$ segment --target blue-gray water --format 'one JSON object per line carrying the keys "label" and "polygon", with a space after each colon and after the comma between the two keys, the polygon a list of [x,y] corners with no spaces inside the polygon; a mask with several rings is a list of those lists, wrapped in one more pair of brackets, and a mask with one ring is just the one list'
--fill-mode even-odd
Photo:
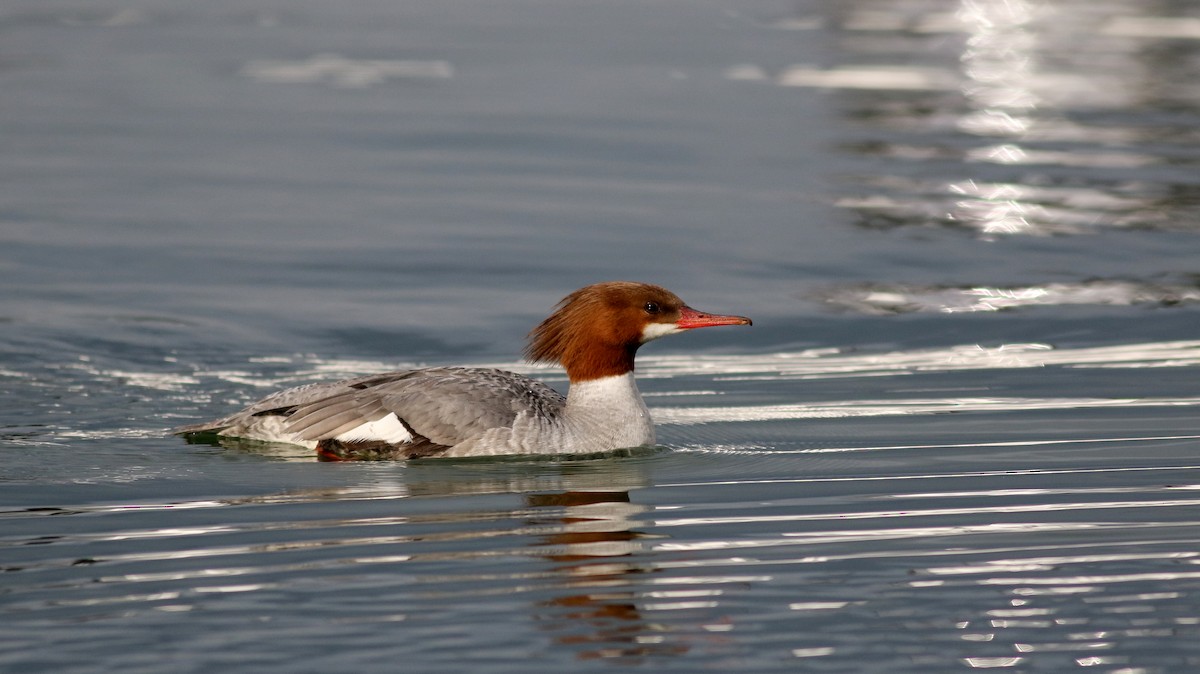
{"label": "blue-gray water", "polygon": [[[1200,670],[1200,10],[1193,2],[964,0],[554,2],[550,0],[301,1],[11,0],[0,8],[0,670],[16,672],[558,672],[563,671],[1104,672],[1172,674]],[[614,277],[660,282],[700,309],[752,315],[756,326],[679,336],[645,347],[638,371],[665,448],[599,460],[327,464],[292,448],[191,445],[166,434],[169,427],[218,415],[285,385],[423,364],[501,364],[565,385],[560,372],[519,364],[522,336],[566,291]]]}

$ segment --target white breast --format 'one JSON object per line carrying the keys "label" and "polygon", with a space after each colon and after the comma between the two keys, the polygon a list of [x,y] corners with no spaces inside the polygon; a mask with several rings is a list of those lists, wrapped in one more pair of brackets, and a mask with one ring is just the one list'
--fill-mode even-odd
{"label": "white breast", "polygon": [[442,455],[449,457],[513,454],[590,454],[654,444],[655,436],[652,420],[639,392],[632,373],[571,384],[566,407],[561,414],[549,418],[526,412],[519,414],[512,427],[492,429],[478,437],[455,446]]}

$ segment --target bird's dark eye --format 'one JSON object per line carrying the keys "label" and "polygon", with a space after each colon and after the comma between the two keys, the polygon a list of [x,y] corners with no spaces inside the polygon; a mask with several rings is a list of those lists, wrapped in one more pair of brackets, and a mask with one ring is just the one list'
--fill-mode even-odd
{"label": "bird's dark eye", "polygon": [[644,306],[644,310],[649,314],[658,314],[660,311],[660,307],[658,303],[654,302],[647,302]]}

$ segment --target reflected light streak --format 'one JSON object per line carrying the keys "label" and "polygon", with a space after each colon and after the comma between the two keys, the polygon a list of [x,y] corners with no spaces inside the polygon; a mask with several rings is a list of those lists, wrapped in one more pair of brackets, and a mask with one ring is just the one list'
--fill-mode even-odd
{"label": "reflected light streak", "polygon": [[639,362],[639,376],[644,377],[672,377],[695,375],[778,380],[912,374],[922,372],[939,372],[1002,369],[1040,368],[1052,366],[1136,368],[1153,367],[1183,367],[1200,365],[1200,340],[1179,341],[1090,347],[1060,348],[1038,343],[1007,344],[996,347],[961,345],[940,348],[878,353],[845,353],[830,349],[743,355],[738,354],[671,356],[644,355]]}
{"label": "reflected light streak", "polygon": [[[749,559],[739,556],[684,560],[664,560],[654,563],[654,569],[712,569],[734,567],[834,564],[851,561],[886,558],[893,559],[901,555],[915,559],[960,557],[964,552],[959,547],[944,547],[897,550],[868,547],[851,552],[839,552],[790,557],[773,556],[768,559]],[[1012,560],[1004,569],[972,567],[975,572],[947,573],[936,579],[911,580],[907,584],[913,587],[943,587],[959,576],[1036,571],[1054,570],[1053,566],[1037,564],[1024,565],[1018,560]],[[972,554],[986,555],[1011,554],[1047,551],[1061,552],[1065,549],[1090,549],[1098,547],[1107,548],[1108,542],[1070,544],[1054,543],[1031,545],[991,547],[972,546]],[[1099,586],[1048,583],[1033,587],[1017,587],[1007,592],[1016,596],[1067,595],[1096,593],[1104,590]],[[833,543],[862,542],[841,538],[829,541],[800,540],[794,539],[775,539],[770,545],[714,546],[709,548],[697,543],[697,548],[672,548],[676,550],[699,552],[715,550],[755,548]],[[1162,545],[1178,545],[1177,538],[1163,540],[1145,539],[1138,542],[1141,546]],[[1025,534],[1040,533],[1027,528],[1017,532],[999,532]],[[1196,524],[1191,522],[1173,526],[1177,528],[1190,528]],[[1054,529],[1049,533],[1063,533],[1063,529]],[[919,535],[906,540],[919,540]]]}
{"label": "reflected light streak", "polygon": [[[957,17],[970,34],[960,59],[965,80],[962,91],[973,111],[959,119],[959,130],[978,136],[1001,136],[1017,139],[1025,135],[1032,123],[1028,116],[1041,102],[1030,86],[1035,70],[1036,37],[1027,27],[1034,17],[1031,5],[1023,0],[1007,0],[1003,2],[985,2],[978,0],[962,0]],[[1039,207],[1027,203],[1023,187],[1013,184],[1011,193],[999,199],[974,197],[959,202],[950,215],[953,219],[966,221],[986,235],[999,234],[1008,235],[1029,233],[1035,229],[1025,211]],[[1014,142],[970,151],[965,160],[1009,164],[1027,163],[1029,159],[1026,151]],[[956,185],[951,184],[947,188],[954,192]]]}
{"label": "reflected light streak", "polygon": [[639,593],[639,596],[650,598],[682,598],[701,597],[720,596],[724,594],[726,590],[716,589],[709,590],[673,590],[651,591]]}
{"label": "reflected light streak", "polygon": [[965,161],[1004,164],[1042,165],[1109,168],[1133,168],[1161,164],[1163,160],[1150,154],[1127,152],[1097,152],[1030,150],[1011,144],[1005,144],[969,150],[965,156]]}
{"label": "reflected light streak", "polygon": [[[913,399],[898,401],[836,401],[789,405],[776,405],[719,407],[653,408],[654,417],[659,424],[688,425],[722,422],[754,422],[811,419],[822,419],[941,414],[971,412],[1002,412],[1077,409],[1188,406],[1200,406],[1200,397],[1188,398],[1148,398],[1133,399],[1043,398],[987,398]],[[1127,438],[1123,440],[1138,440],[1142,438]]]}
{"label": "reflected light streak", "polygon": [[[645,579],[649,584],[656,585],[723,585],[727,584],[742,585],[757,583],[768,583],[774,580],[774,576],[766,575],[746,575],[709,576],[663,577]],[[684,568],[700,565],[695,563],[681,562],[674,566]]]}
{"label": "reflected light streak", "polygon": [[[1092,565],[1100,563],[1191,560],[1197,556],[1194,552],[1165,552],[1164,553],[1124,554],[1061,555],[1015,559],[990,560],[985,562],[951,567],[935,567],[924,569],[925,573],[940,576],[955,576],[1021,572],[1029,570],[1058,569],[1070,565]],[[1141,601],[1175,598],[1178,593],[1160,592],[1135,595],[1094,597],[1082,599],[1087,603]],[[1090,593],[1092,589],[1078,589],[1078,584],[1063,583],[1063,586],[1039,593],[1034,588],[1022,588],[1012,593],[1021,596],[1033,596],[1037,594],[1059,594]],[[992,612],[998,617],[1014,617],[1020,614],[1002,615],[998,612]]]}
{"label": "reflected light streak", "polygon": [[975,582],[980,585],[1109,585],[1119,583],[1144,582],[1169,582],[1181,580],[1195,580],[1200,579],[1200,572],[1190,571],[1188,572],[1155,572],[1120,574],[1065,576],[1047,577],[993,578],[981,579]]}
{"label": "reflected light streak", "polygon": [[246,64],[241,71],[241,75],[257,81],[273,83],[323,83],[342,88],[362,88],[382,83],[392,79],[450,79],[454,73],[453,66],[448,61],[392,60],[351,59],[337,54],[318,54],[304,60],[294,61],[272,60],[254,60]]}
{"label": "reflected light streak", "polygon": [[[697,483],[659,483],[655,488],[693,488],[699,486],[723,486],[736,485],[824,483],[886,481],[937,480],[1026,475],[1078,475],[1131,472],[1136,473],[1146,472],[1169,471],[1174,474],[1183,471],[1200,470],[1200,465],[1182,465],[1180,466],[1142,466],[1115,468],[1032,469],[992,471],[973,471],[945,474],[902,474],[882,476],[824,477],[747,479],[731,480],[708,480]],[[879,449],[904,449],[922,446],[892,446]],[[658,511],[667,511],[669,507],[658,507]],[[1200,436],[1185,436],[1190,439],[1200,439]],[[944,445],[948,447],[961,447],[965,445]],[[1080,441],[1048,441],[1054,443]],[[933,445],[934,449],[942,445]]]}
{"label": "reflected light streak", "polygon": [[[1081,108],[1131,109],[1145,106],[1139,93],[1146,78],[1155,79],[1140,55],[1165,40],[1200,40],[1200,20],[1193,17],[1112,16],[1111,10],[1079,18],[1070,7],[1030,0],[960,0],[949,13],[928,2],[917,8],[889,2],[853,3],[839,28],[868,37],[847,36],[842,43],[852,60],[890,58],[880,65],[855,63],[824,68],[796,64],[773,78],[778,86],[882,92],[883,98],[848,97],[852,114],[885,131],[896,129],[919,134],[922,142],[906,144],[878,137],[853,148],[853,152],[905,162],[957,162],[960,174],[925,191],[877,192],[838,200],[838,206],[860,212],[863,227],[942,224],[972,229],[986,239],[1018,235],[1046,236],[1097,231],[1097,226],[1135,224],[1171,228],[1179,226],[1149,189],[1129,184],[1144,195],[1133,210],[1115,214],[1054,206],[1041,199],[1045,180],[1023,177],[1013,181],[1007,194],[986,190],[961,191],[963,168],[972,178],[974,164],[1095,169],[1132,169],[1176,163],[1172,151],[1128,151],[1124,147],[1147,147],[1142,129],[1079,120],[1071,112]],[[956,65],[942,67],[928,55],[957,40],[963,35]],[[743,66],[729,69],[729,79],[767,79],[761,66]],[[974,147],[952,137],[955,131],[977,139]],[[1176,86],[1170,95],[1189,100],[1187,90]],[[1047,142],[1072,144],[1071,148],[1030,146]],[[1111,191],[1092,178],[1097,195]],[[893,165],[894,172],[907,175],[913,170]],[[1076,181],[1091,172],[1073,171]],[[917,35],[947,35],[936,40]]]}
{"label": "reflected light streak", "polygon": [[812,647],[808,648],[792,649],[791,653],[795,657],[800,658],[821,657],[831,655],[837,651],[834,647]]}
{"label": "reflected light streak", "polygon": [[[768,450],[770,454],[809,453],[816,454],[867,451],[907,450],[916,449],[944,449],[992,447],[1029,447],[1076,444],[1150,442],[1193,440],[1200,440],[1200,435],[1124,437],[1116,438],[1091,438],[1056,440],[1038,440],[991,442],[908,445],[873,446],[827,448],[816,448],[792,450]],[[1032,471],[1041,474],[1053,474],[1057,471]],[[687,451],[703,452],[704,448],[692,448]],[[765,452],[760,449],[756,449],[752,452],[758,455]],[[1128,470],[1141,470],[1134,468]],[[887,479],[900,479],[893,477]]]}
{"label": "reflected light streak", "polygon": [[[1028,206],[1021,212],[1033,229],[1029,232],[1045,235],[1094,232],[1098,224],[1120,227],[1136,224],[1169,230],[1181,226],[1165,214],[1153,211],[1152,197],[1130,198],[1121,194],[1146,190],[1129,182],[1114,189],[1091,186],[1064,186],[1028,185],[1005,182],[989,182],[971,179],[950,183],[893,176],[877,176],[868,180],[869,186],[897,194],[872,194],[865,197],[846,197],[836,201],[836,206],[855,210],[867,216],[897,219],[903,222],[965,226],[976,228],[977,221],[960,219],[958,211],[966,203],[977,201],[987,202],[970,208],[985,208],[990,203],[1016,200]],[[1141,163],[1145,155],[1110,153],[1070,153],[1068,157],[1053,157],[1077,166],[1116,167]],[[886,158],[919,159],[939,156],[937,151],[917,146],[887,144],[875,149],[869,154]],[[1033,155],[1042,160],[1051,159],[1045,152]],[[1103,142],[1095,137],[1087,142]]]}
{"label": "reflected light streak", "polygon": [[[315,503],[328,501],[391,500],[409,497],[406,484],[379,484],[354,486],[218,500],[202,500],[188,501],[73,505],[58,509],[31,511],[0,511],[0,514],[17,514],[36,516],[55,516],[67,513],[73,514],[92,513],[115,514],[127,513],[134,514],[151,511],[185,510],[236,507],[251,505],[282,505],[298,503]],[[140,532],[128,532],[123,535],[140,536],[192,535],[193,530],[185,528],[165,528]],[[390,523],[380,518],[372,520],[355,520],[352,524]],[[194,533],[210,533],[209,528],[199,528]],[[266,529],[269,525],[261,524],[257,526]],[[338,524],[347,524],[346,520]],[[218,528],[211,531],[223,531]]]}
{"label": "reflected light streak", "polygon": [[204,586],[192,588],[192,591],[199,594],[223,594],[251,592],[278,586],[272,583],[264,583],[262,584],[251,584],[235,585],[213,586]]}
{"label": "reflected light streak", "polygon": [[1155,283],[1118,280],[1094,279],[1078,282],[1005,287],[932,285],[868,285],[836,287],[816,294],[826,305],[867,314],[940,313],[989,312],[1034,307],[1079,305],[1088,306],[1176,305],[1200,302],[1200,289],[1194,285]]}
{"label": "reflected light streak", "polygon": [[1086,603],[1110,603],[1136,601],[1152,601],[1170,599],[1177,599],[1185,596],[1179,592],[1154,592],[1152,593],[1141,593],[1129,595],[1094,597],[1087,597],[1082,600]]}
{"label": "reflected light streak", "polygon": [[783,71],[775,80],[779,86],[848,89],[917,91],[945,91],[957,88],[957,79],[953,73],[942,69],[906,67],[843,67],[830,70],[817,69],[801,66],[795,66]]}
{"label": "reflected light streak", "polygon": [[813,602],[799,602],[791,603],[787,606],[790,610],[803,611],[823,611],[840,609],[852,604],[848,601],[817,601]]}
{"label": "reflected light streak", "polygon": [[[983,515],[1118,510],[1157,508],[1197,507],[1200,503],[1199,499],[1162,499],[1158,500],[1146,500],[1019,504],[953,508],[937,508],[803,514],[678,518],[665,518],[656,520],[655,525],[661,527],[700,526],[738,524],[758,524],[770,522],[804,522],[874,520]],[[942,536],[984,532],[1037,530],[1042,531],[1065,527],[1072,530],[1103,528],[1108,525],[1092,523],[1002,523],[954,527],[891,528],[876,530],[855,530],[839,532],[799,533],[783,533],[783,539],[841,538],[847,536],[857,538],[864,535],[867,539],[882,537]],[[756,547],[767,544],[763,541],[743,542],[708,541],[699,545],[718,547],[750,545]],[[1071,558],[1047,558],[1043,560],[1021,560],[1044,567],[1065,563]],[[670,549],[687,544],[668,542],[655,547]],[[1170,554],[1171,559],[1196,557],[1193,553]]]}
{"label": "reflected light streak", "polygon": [[711,601],[693,601],[689,602],[668,602],[646,603],[641,608],[648,611],[653,610],[665,611],[672,610],[689,610],[705,608],[714,608],[720,606],[719,602]]}
{"label": "reflected light streak", "polygon": [[1023,657],[968,657],[961,660],[971,668],[981,669],[1002,668],[1014,667],[1024,662],[1027,659]]}

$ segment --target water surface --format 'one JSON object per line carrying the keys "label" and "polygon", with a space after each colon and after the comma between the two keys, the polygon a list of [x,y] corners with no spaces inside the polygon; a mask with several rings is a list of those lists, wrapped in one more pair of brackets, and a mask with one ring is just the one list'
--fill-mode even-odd
{"label": "water surface", "polygon": [[[293,671],[836,671],[840,672],[1083,671],[1171,674],[1200,668],[1200,569],[1197,267],[1200,16],[1191,3],[948,1],[559,3],[545,2],[257,3],[116,0],[48,5],[30,0],[0,8],[3,145],[0,175],[0,668],[24,672]],[[663,446],[599,458],[328,464],[295,447],[186,444],[167,429],[224,413],[283,386],[406,367],[447,364],[497,365],[566,385],[562,372],[516,362],[524,333],[568,290],[615,277],[663,283],[700,309],[751,315],[756,326],[680,336],[645,347],[638,373]]]}

